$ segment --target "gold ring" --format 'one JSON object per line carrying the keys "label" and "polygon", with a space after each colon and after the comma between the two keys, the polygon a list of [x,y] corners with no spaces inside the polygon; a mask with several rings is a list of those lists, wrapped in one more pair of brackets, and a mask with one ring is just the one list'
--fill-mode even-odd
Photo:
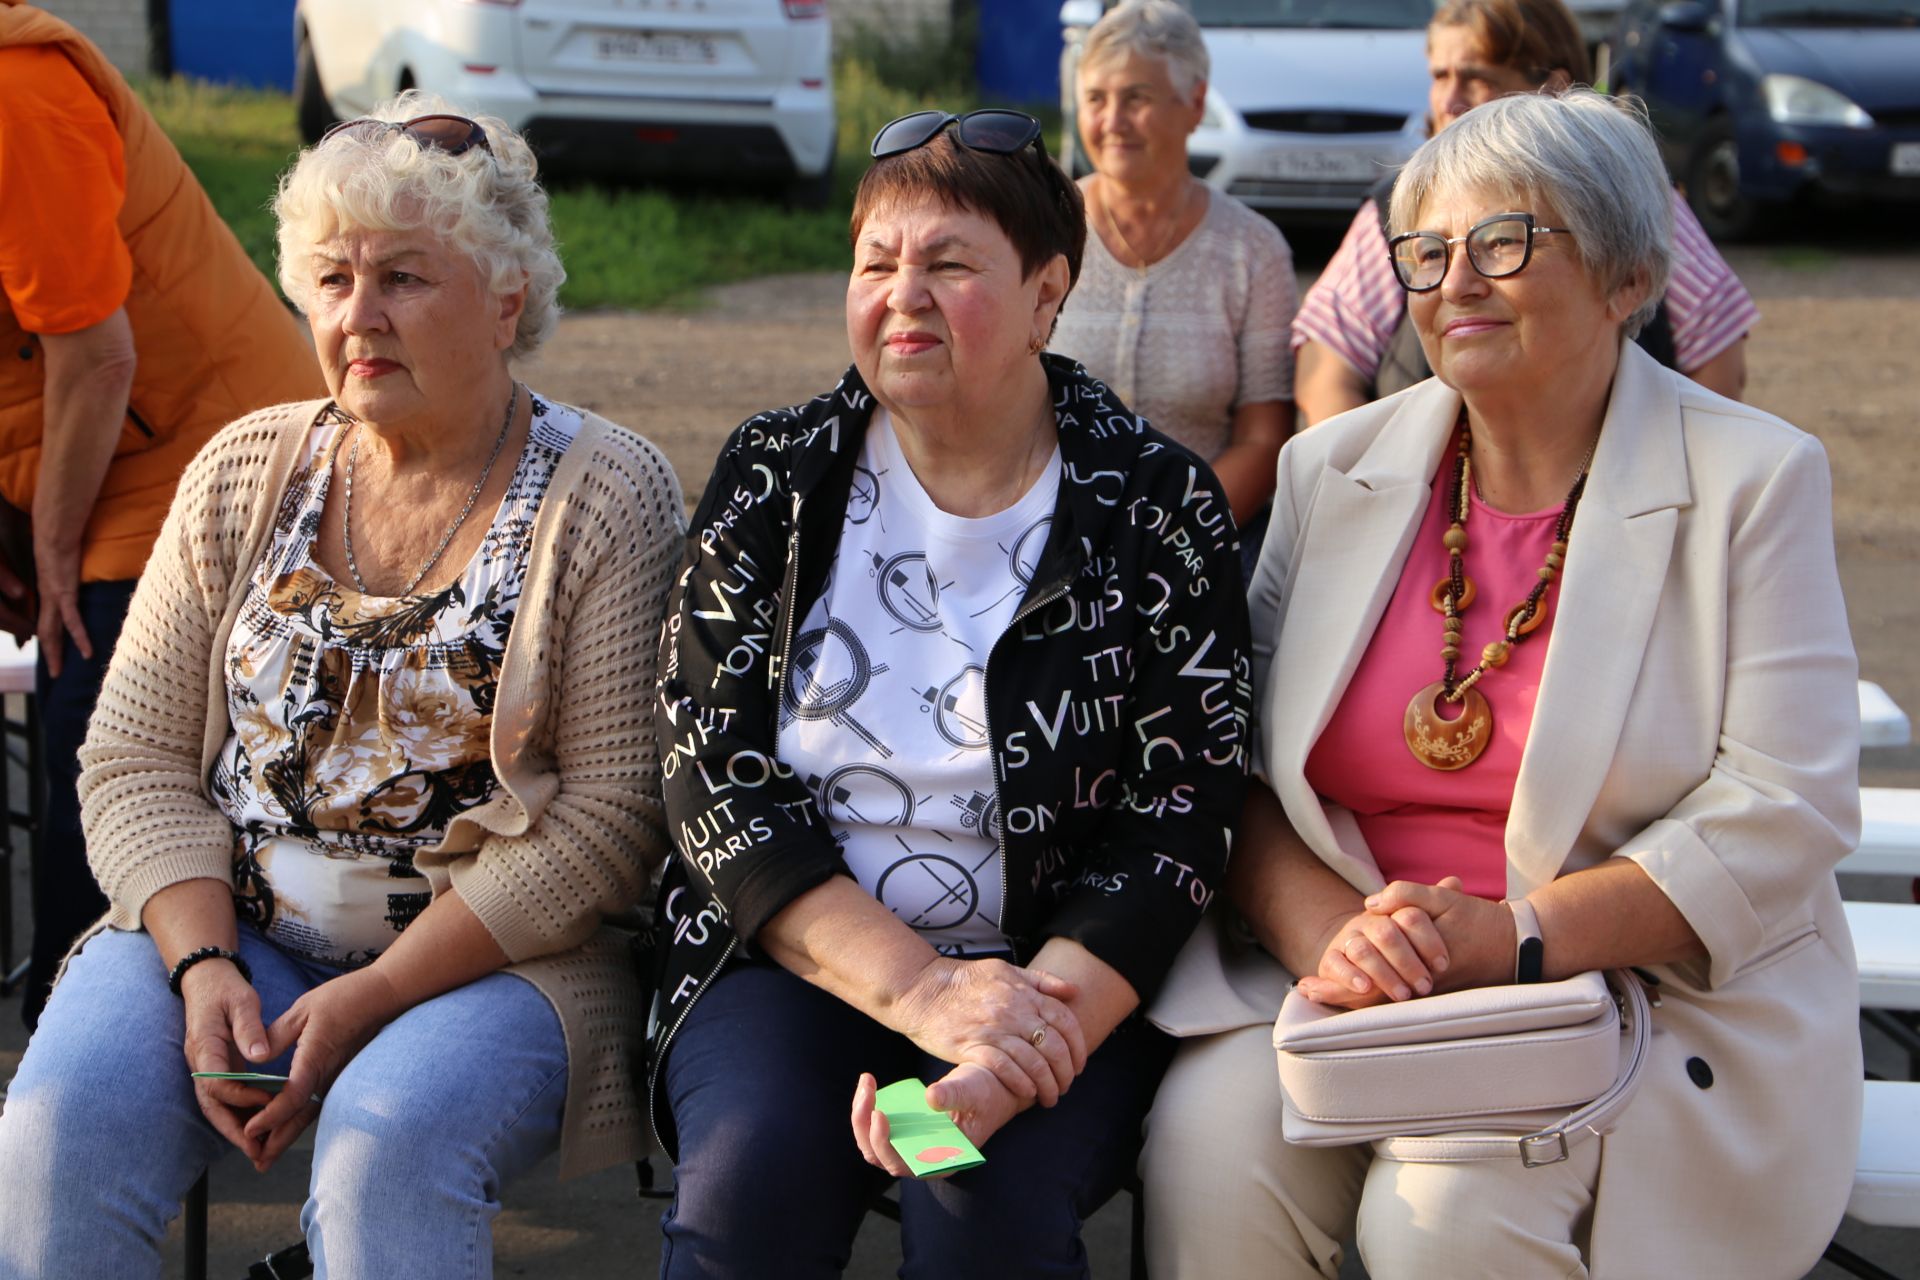
{"label": "gold ring", "polygon": [[1039,1048],[1045,1041],[1047,1034],[1047,1026],[1043,1024],[1035,1028],[1028,1038],[1033,1047]]}

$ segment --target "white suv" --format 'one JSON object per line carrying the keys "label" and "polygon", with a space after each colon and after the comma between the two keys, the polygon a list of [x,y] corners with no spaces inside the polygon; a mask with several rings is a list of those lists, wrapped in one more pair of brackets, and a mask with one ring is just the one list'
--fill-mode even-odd
{"label": "white suv", "polygon": [[294,19],[296,104],[301,134],[312,142],[333,120],[363,115],[378,101],[410,86],[435,92],[469,110],[499,116],[527,135],[548,167],[581,176],[622,177],[688,176],[780,184],[799,203],[824,204],[830,192],[835,143],[829,23],[822,0],[297,0]]}

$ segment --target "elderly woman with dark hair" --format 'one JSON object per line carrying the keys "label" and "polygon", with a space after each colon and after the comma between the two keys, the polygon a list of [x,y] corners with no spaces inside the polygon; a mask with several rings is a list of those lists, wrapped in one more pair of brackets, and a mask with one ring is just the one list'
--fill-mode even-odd
{"label": "elderly woman with dark hair", "polygon": [[[1351,1234],[1376,1280],[1434,1276],[1801,1276],[1818,1258],[1850,1194],[1862,1086],[1854,962],[1832,869],[1858,835],[1856,670],[1834,556],[1827,462],[1817,439],[1664,369],[1630,341],[1668,276],[1672,203],[1646,123],[1605,97],[1578,92],[1503,97],[1456,121],[1415,154],[1392,195],[1392,264],[1436,379],[1299,435],[1282,453],[1273,523],[1251,590],[1265,783],[1253,787],[1227,889],[1236,918],[1198,936],[1154,1008],[1157,1022],[1188,1037],[1155,1103],[1144,1162],[1152,1272],[1158,1277],[1335,1277]],[[1639,1089],[1606,1137],[1575,1128],[1551,1157],[1524,1164],[1516,1141],[1487,1158],[1432,1164],[1362,1146],[1303,1147],[1283,1142],[1271,1026],[1292,973],[1302,995],[1335,1010],[1631,966],[1658,994]],[[1445,1098],[1405,1097],[1408,1114],[1442,1114]]]}
{"label": "elderly woman with dark hair", "polygon": [[632,1074],[643,1003],[625,939],[603,921],[635,904],[665,851],[649,706],[656,627],[683,531],[679,487],[661,455],[637,435],[522,388],[510,368],[552,333],[563,276],[529,146],[497,119],[465,119],[423,95],[404,95],[300,154],[276,199],[282,285],[307,315],[330,399],[268,408],[223,428],[189,468],[139,585],[81,754],[88,853],[112,911],[68,962],[0,1113],[0,1276],[159,1276],[165,1227],[196,1177],[231,1146],[264,1170],[310,1125],[317,1135],[303,1230],[321,1276],[489,1276],[500,1185],[558,1148],[566,1176],[632,1157],[643,1147]]}
{"label": "elderly woman with dark hair", "polygon": [[655,1125],[676,1162],[676,1202],[665,1220],[664,1276],[825,1277],[841,1272],[861,1216],[888,1176],[908,1173],[875,1106],[876,1082],[911,1077],[985,1154],[985,1164],[943,1179],[900,1183],[906,1274],[929,1277],[1086,1275],[1078,1223],[1131,1177],[1140,1124],[1172,1045],[1136,1016],[1219,885],[1245,779],[1246,627],[1233,525],[1220,487],[1198,458],[1149,428],[1079,366],[1041,350],[1080,267],[1085,222],[1078,193],[1041,151],[1039,123],[1015,111],[905,116],[880,131],[854,206],[846,323],[855,364],[825,396],[746,421],[725,447],[691,525],[684,571],[663,635],[657,715],[676,852],[661,893],[664,962],[651,1057]]}

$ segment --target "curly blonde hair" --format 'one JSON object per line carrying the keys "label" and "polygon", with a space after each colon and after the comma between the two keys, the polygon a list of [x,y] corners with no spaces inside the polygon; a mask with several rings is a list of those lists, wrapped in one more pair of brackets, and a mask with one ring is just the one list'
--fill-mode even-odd
{"label": "curly blonde hair", "polygon": [[[485,132],[492,153],[477,147],[457,156],[418,143],[397,130],[370,136],[349,130],[304,150],[280,180],[272,207],[277,221],[278,274],[284,292],[304,312],[312,287],[295,267],[310,248],[343,227],[388,232],[432,228],[469,257],[487,277],[492,292],[505,295],[525,286],[526,300],[509,357],[530,356],[553,332],[560,314],[557,294],[566,277],[550,226],[547,194],[537,181],[537,161],[525,139],[496,117],[472,117]],[[466,114],[436,95],[411,89],[377,105],[368,118],[395,123],[430,114]]]}

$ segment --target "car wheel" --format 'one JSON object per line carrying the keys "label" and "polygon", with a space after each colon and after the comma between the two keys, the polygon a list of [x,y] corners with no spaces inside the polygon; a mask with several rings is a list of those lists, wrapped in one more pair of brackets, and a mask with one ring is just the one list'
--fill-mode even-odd
{"label": "car wheel", "polygon": [[1730,122],[1723,118],[1711,123],[1703,133],[1694,150],[1687,172],[1687,195],[1690,206],[1709,235],[1721,239],[1738,239],[1753,233],[1760,220],[1760,212],[1754,201],[1741,190],[1737,140]]}
{"label": "car wheel", "polygon": [[825,168],[819,175],[796,174],[779,188],[779,198],[789,208],[802,211],[819,211],[829,208],[836,193],[835,174],[838,140],[837,126],[830,137]]}
{"label": "car wheel", "polygon": [[337,120],[326,97],[318,75],[309,37],[305,25],[296,26],[295,43],[294,97],[297,129],[304,142],[309,145],[316,143]]}
{"label": "car wheel", "polygon": [[835,193],[834,174],[834,162],[830,159],[826,169],[819,175],[800,175],[788,181],[782,190],[782,199],[789,208],[802,211],[819,211],[829,208]]}

